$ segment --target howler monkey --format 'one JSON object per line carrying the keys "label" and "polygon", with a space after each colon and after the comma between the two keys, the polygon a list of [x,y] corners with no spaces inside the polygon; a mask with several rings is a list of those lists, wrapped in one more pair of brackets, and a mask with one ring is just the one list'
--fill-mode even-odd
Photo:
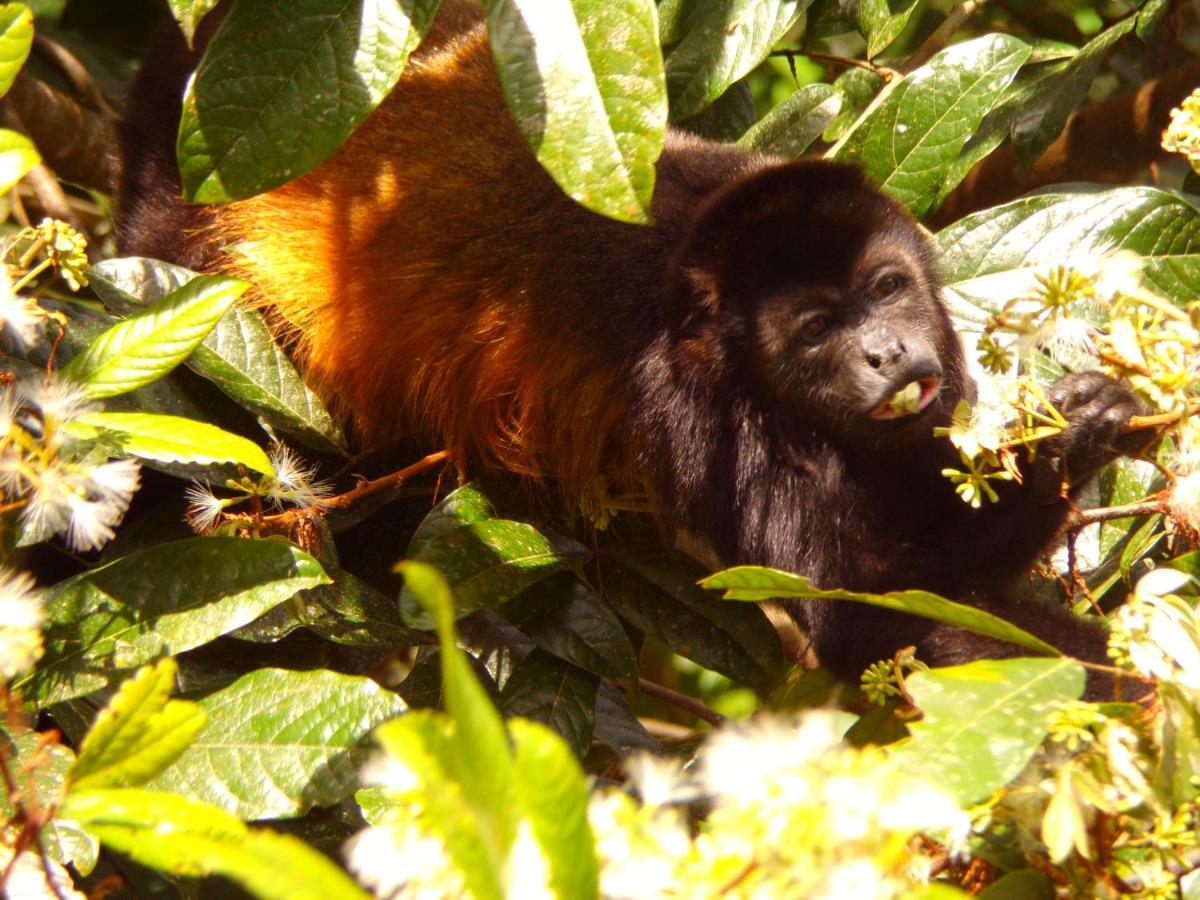
{"label": "howler monkey", "polygon": [[[962,502],[939,470],[955,460],[948,442],[931,437],[970,388],[960,344],[941,301],[932,244],[900,206],[868,185],[854,167],[822,161],[786,162],[671,132],[658,165],[652,227],[623,224],[589,212],[564,195],[538,164],[505,110],[483,26],[466,5],[448,2],[391,95],[326,164],[269,194],[216,208],[183,205],[172,152],[184,81],[193,62],[178,37],[153,51],[132,88],[123,132],[122,249],[248,277],[260,299],[300,333],[299,353],[308,377],[369,443],[414,426],[449,447],[463,468],[495,467],[556,482],[565,493],[649,489],[668,523],[700,537],[723,563],[756,563],[804,573],[818,586],[874,591],[920,587],[985,607],[1085,658],[1103,659],[1103,631],[1066,613],[1009,602],[1008,590],[1058,534],[1067,511],[1062,478],[1078,480],[1116,454],[1111,444],[1136,406],[1128,391],[1100,375],[1067,376],[1049,394],[1071,422],[995,505],[976,511]],[[822,662],[844,677],[910,643],[932,664],[1018,653],[1017,648],[918,619],[855,604],[799,603],[793,605]],[[905,389],[911,405],[892,402]]]}

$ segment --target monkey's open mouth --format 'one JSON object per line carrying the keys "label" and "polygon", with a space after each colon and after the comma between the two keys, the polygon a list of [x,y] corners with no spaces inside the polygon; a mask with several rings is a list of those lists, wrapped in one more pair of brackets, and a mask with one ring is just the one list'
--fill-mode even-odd
{"label": "monkey's open mouth", "polygon": [[878,420],[886,420],[902,418],[918,414],[927,408],[937,396],[941,383],[941,377],[932,376],[910,382],[876,407],[869,414],[870,418]]}

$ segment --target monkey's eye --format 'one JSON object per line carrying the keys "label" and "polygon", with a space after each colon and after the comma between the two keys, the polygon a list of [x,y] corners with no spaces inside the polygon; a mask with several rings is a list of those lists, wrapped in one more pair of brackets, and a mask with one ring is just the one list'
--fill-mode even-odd
{"label": "monkey's eye", "polygon": [[807,319],[799,328],[799,335],[806,343],[816,343],[826,336],[832,330],[834,323],[833,317],[826,315],[816,315]]}
{"label": "monkey's eye", "polygon": [[872,302],[881,302],[890,298],[898,292],[904,284],[904,279],[900,274],[890,273],[884,275],[873,282],[868,290],[868,299]]}

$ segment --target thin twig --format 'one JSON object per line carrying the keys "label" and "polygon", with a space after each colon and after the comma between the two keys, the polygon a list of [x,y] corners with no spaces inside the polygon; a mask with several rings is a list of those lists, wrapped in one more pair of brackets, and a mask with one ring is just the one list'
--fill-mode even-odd
{"label": "thin twig", "polygon": [[950,10],[945,19],[900,68],[901,72],[907,74],[924,65],[929,59],[946,46],[953,35],[969,17],[988,2],[988,0],[966,0]]}
{"label": "thin twig", "polygon": [[229,520],[244,522],[249,526],[276,531],[291,528],[305,518],[314,514],[320,515],[332,509],[345,509],[364,497],[377,492],[400,486],[407,480],[434,467],[450,458],[449,451],[444,450],[430,454],[417,462],[405,468],[373,480],[363,480],[353,489],[343,494],[317,499],[311,506],[301,509],[291,509],[271,515],[235,514],[227,516]]}
{"label": "thin twig", "polygon": [[642,693],[683,710],[715,727],[719,727],[727,721],[725,717],[711,709],[700,701],[648,680],[638,678],[638,688]]}
{"label": "thin twig", "polygon": [[1182,411],[1143,416],[1132,416],[1123,432],[1127,433],[1162,427],[1170,427],[1185,418],[1194,415],[1200,415],[1200,400],[1190,404]]}
{"label": "thin twig", "polygon": [[845,67],[855,67],[877,74],[886,84],[899,74],[893,69],[887,67],[879,66],[868,61],[815,51],[786,49],[779,49],[771,52],[769,56],[786,58],[791,61],[798,57],[805,57],[818,62]]}
{"label": "thin twig", "polygon": [[1082,510],[1078,510],[1071,516],[1067,528],[1073,530],[1097,523],[1130,517],[1147,516],[1166,512],[1166,500],[1164,495],[1160,493],[1140,501],[1124,505]]}

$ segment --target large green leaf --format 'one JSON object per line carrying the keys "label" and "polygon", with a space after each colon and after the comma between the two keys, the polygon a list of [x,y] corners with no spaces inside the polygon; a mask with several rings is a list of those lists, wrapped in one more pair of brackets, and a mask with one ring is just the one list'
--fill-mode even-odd
{"label": "large green leaf", "polygon": [[7,193],[36,165],[41,161],[41,157],[31,141],[23,135],[9,129],[0,129],[0,193]]}
{"label": "large green leaf", "polygon": [[391,90],[432,19],[438,0],[262,0],[234,4],[213,38],[185,95],[177,149],[185,196],[191,202],[221,202],[251,196],[283,184],[325,161]]}
{"label": "large green leaf", "polygon": [[515,665],[501,693],[502,711],[506,718],[521,717],[539,722],[549,727],[564,740],[576,756],[582,758],[589,748],[595,722],[595,708],[599,678],[540,650],[535,650]]}
{"label": "large green leaf", "polygon": [[526,590],[499,610],[501,616],[516,626],[542,648],[588,671],[608,677],[637,677],[637,654],[617,615],[592,588],[571,573],[564,572],[553,575]]}
{"label": "large green leaf", "polygon": [[[446,710],[455,722],[440,759],[484,827],[485,837],[493,863],[504,859],[516,835],[514,762],[504,723],[471,669],[464,654],[457,648],[453,623],[454,609],[448,584],[432,567],[418,562],[405,562],[399,567],[408,588],[437,626]],[[380,740],[387,749],[389,733],[402,741],[405,720],[401,719],[388,728],[380,729]]]}
{"label": "large green leaf", "polygon": [[301,672],[267,668],[255,671],[199,701],[209,721],[175,763],[148,786],[210,803],[245,820],[301,816],[313,806],[330,806],[348,797],[356,787],[357,771],[370,754],[369,735],[376,726],[406,711],[403,699],[369,679],[320,670]]}
{"label": "large green leaf", "polygon": [[34,36],[33,14],[29,7],[21,3],[7,3],[0,6],[0,97],[8,92],[29,55],[32,47]]}
{"label": "large green leaf", "polygon": [[1073,660],[1020,659],[982,660],[961,666],[917,672],[906,679],[906,688],[924,715],[922,721],[909,723],[912,738],[892,751],[902,767],[948,789],[964,807],[986,800],[1020,773],[1048,733],[1048,718],[1066,701],[1080,698],[1086,677],[1082,666]]}
{"label": "large green leaf", "polygon": [[203,422],[174,416],[145,413],[104,412],[88,414],[70,422],[66,428],[73,436],[83,439],[102,438],[119,446],[125,454],[152,461],[204,465],[223,462],[238,464],[265,475],[271,475],[274,470],[266,453],[252,441]]}
{"label": "large green leaf", "polygon": [[976,633],[1003,640],[1039,653],[1061,655],[1054,647],[993,614],[919,590],[899,591],[877,594],[837,590],[818,590],[803,576],[761,567],[743,566],[719,572],[703,580],[701,586],[709,589],[724,590],[726,599],[758,601],[786,598],[803,598],[854,601],[896,611],[909,613],[960,627]]}
{"label": "large green leaf", "polygon": [[656,637],[673,651],[704,666],[761,691],[768,691],[780,680],[789,667],[777,632],[757,606],[721,603],[695,584],[702,570],[682,560],[662,560],[625,554],[603,561],[601,580],[605,598],[621,617],[646,634]]}
{"label": "large green leaf", "polygon": [[1026,99],[1012,129],[1013,147],[1019,160],[1026,166],[1031,165],[1054,140],[1061,131],[1070,115],[1086,97],[1103,59],[1118,40],[1132,30],[1137,20],[1137,15],[1130,15],[1093,39],[1071,58],[1054,66],[1051,74],[1039,80],[1037,92]]}
{"label": "large green leaf", "polygon": [[946,191],[948,177],[959,154],[990,108],[997,102],[1031,52],[1027,44],[1008,35],[992,34],[950,47],[934,56],[929,63],[892,86],[881,102],[862,117],[854,129],[833,149],[834,158],[860,163],[871,178],[918,217],[930,212],[939,194]]}
{"label": "large green leaf", "polygon": [[[305,385],[283,348],[277,343],[259,312],[234,305],[187,360],[186,365],[266,423],[323,452],[342,450],[345,438],[320,399]],[[93,287],[108,307],[126,315],[151,304],[197,277],[196,273],[182,267],[150,259],[135,257],[107,260],[92,266],[88,273]]]}
{"label": "large green leaf", "polygon": [[729,0],[729,2],[699,4],[687,18],[686,31],[666,60],[666,81],[671,103],[672,120],[685,119],[698,113],[759,64],[797,22],[812,0]]}
{"label": "large green leaf", "polygon": [[107,705],[101,710],[83,742],[78,757],[68,773],[72,790],[135,786],[143,785],[177,759],[205,724],[206,713],[194,703],[170,699],[177,670],[174,660],[167,658],[152,666],[147,666],[125,681]]}
{"label": "large green leaf", "polygon": [[45,655],[34,672],[18,685],[24,694],[45,704],[93,692],[117,680],[121,672],[143,664],[160,655],[174,655],[207,642],[252,621],[298,591],[330,582],[315,559],[282,541],[208,537],[160,544],[64,581],[51,590],[45,600]]}
{"label": "large green leaf", "polygon": [[800,157],[837,116],[842,104],[842,94],[831,85],[817,83],[802,87],[772,110],[737,141],[740,147],[790,158]]}
{"label": "large green leaf", "polygon": [[187,357],[208,334],[231,305],[248,287],[247,283],[222,276],[200,276],[166,296],[151,307],[118,323],[90,344],[88,348],[73,358],[64,370],[64,375],[80,383],[89,397],[96,399],[115,396],[148,384],[167,374]]}
{"label": "large green leaf", "polygon": [[[501,519],[490,519],[464,525],[433,536],[419,550],[413,558],[434,567],[445,577],[453,592],[455,615],[459,616],[508,601],[535,583],[562,569],[572,567],[588,557],[586,548],[569,539],[547,536],[529,524]],[[429,629],[433,623],[407,588],[401,593],[401,607],[406,621],[415,628]]]}
{"label": "large green leaf", "polygon": [[115,789],[72,792],[60,813],[82,824],[108,848],[125,855],[136,862],[178,878],[223,874],[263,900],[368,900],[368,895],[332,861],[297,838],[263,829],[253,829],[217,808],[178,796],[140,789]]}
{"label": "large green leaf", "polygon": [[491,501],[479,486],[473,483],[468,483],[453,491],[426,515],[415,531],[410,541],[406,556],[415,557],[432,541],[465,525],[477,524],[496,517],[495,511]]}
{"label": "large green leaf", "polygon": [[486,0],[489,34],[501,85],[514,118],[539,161],[564,192],[590,209],[621,221],[649,222],[655,174],[654,165],[664,141],[667,107],[653,0]]}
{"label": "large green leaf", "polygon": [[514,746],[517,798],[522,812],[532,824],[534,834],[544,853],[550,869],[550,886],[555,896],[583,900],[595,897],[598,891],[598,868],[593,838],[588,819],[588,780],[577,762],[557,735],[537,723],[515,720],[508,725]]}
{"label": "large green leaf", "polygon": [[1081,186],[1038,194],[969,216],[946,228],[937,235],[947,301],[960,327],[979,332],[989,317],[1011,299],[1027,295],[1035,286],[1035,276],[1074,258],[1088,261],[1102,254],[1124,251],[1142,257],[1142,276],[1147,286],[1182,305],[1200,295],[1200,209],[1192,197],[1150,187],[1101,188]]}

